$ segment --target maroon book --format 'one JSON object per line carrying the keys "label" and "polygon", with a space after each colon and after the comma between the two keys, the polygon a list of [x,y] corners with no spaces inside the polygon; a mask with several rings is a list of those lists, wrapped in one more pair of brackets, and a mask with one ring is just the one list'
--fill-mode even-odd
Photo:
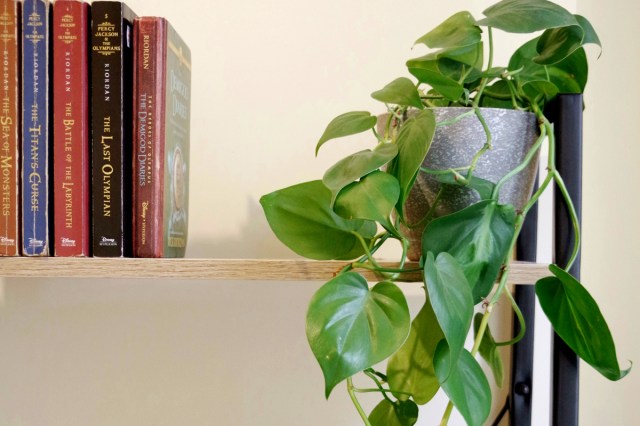
{"label": "maroon book", "polygon": [[0,0],[0,54],[3,67],[3,83],[0,89],[0,96],[2,100],[2,107],[0,111],[0,128],[1,132],[0,151],[0,169],[2,181],[0,188],[1,211],[0,222],[0,256],[19,256],[21,251],[20,230],[20,164],[21,160],[19,155],[21,143],[20,134],[20,112],[19,94],[21,89],[20,76],[21,75],[19,54],[20,50],[19,40],[20,28],[20,2],[16,0]]}
{"label": "maroon book", "polygon": [[136,18],[134,29],[134,179],[133,187],[134,225],[134,257],[184,257],[187,239],[190,108],[191,66],[190,50],[166,19],[155,17]]}
{"label": "maroon book", "polygon": [[88,4],[78,0],[56,0],[53,9],[53,37],[52,42],[53,52],[53,150],[54,164],[53,187],[54,209],[54,248],[56,256],[90,256],[90,198],[89,103],[88,66],[89,8]]}

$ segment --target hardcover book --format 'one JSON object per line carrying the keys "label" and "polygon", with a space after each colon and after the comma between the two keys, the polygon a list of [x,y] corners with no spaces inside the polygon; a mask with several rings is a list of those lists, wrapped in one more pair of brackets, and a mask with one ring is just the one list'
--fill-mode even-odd
{"label": "hardcover book", "polygon": [[136,20],[134,31],[135,61],[134,94],[135,121],[134,140],[135,149],[134,174],[134,255],[138,257],[183,257],[186,249],[188,225],[188,184],[189,162],[191,67],[190,49],[165,18],[143,17]]}
{"label": "hardcover book", "polygon": [[132,153],[132,41],[134,13],[125,3],[110,1],[93,1],[91,8],[92,21],[91,28],[91,57],[92,171],[92,219],[93,223],[92,242],[93,257],[122,257],[131,255],[132,231],[131,205]]}
{"label": "hardcover book", "polygon": [[20,207],[21,201],[19,196],[20,176],[20,148],[21,144],[20,133],[20,114],[19,93],[21,89],[20,78],[20,46],[19,42],[20,30],[20,2],[15,0],[0,0],[0,37],[1,59],[3,66],[3,83],[0,89],[1,102],[0,119],[1,132],[0,151],[0,169],[2,181],[0,192],[2,211],[0,219],[0,256],[17,256],[21,254],[20,225]]}
{"label": "hardcover book", "polygon": [[54,251],[56,256],[90,256],[90,218],[89,131],[88,42],[89,8],[88,4],[78,0],[56,0],[53,6],[53,33],[52,46],[54,54],[53,60],[53,149],[54,165],[53,169],[54,233]]}
{"label": "hardcover book", "polygon": [[50,172],[49,139],[50,129],[49,110],[50,106],[49,85],[49,16],[50,4],[48,0],[25,0],[23,4],[22,29],[22,150],[22,253],[27,256],[48,256],[50,252],[50,221],[49,184]]}

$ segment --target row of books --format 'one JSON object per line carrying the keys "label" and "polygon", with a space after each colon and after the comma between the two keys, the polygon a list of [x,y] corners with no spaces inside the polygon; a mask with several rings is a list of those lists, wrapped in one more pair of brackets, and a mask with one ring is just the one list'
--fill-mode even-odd
{"label": "row of books", "polygon": [[115,1],[94,1],[91,5],[80,0],[0,0],[0,48],[2,75],[0,121],[0,158],[2,218],[0,222],[0,256],[12,256],[183,257],[186,249],[187,235],[189,141],[190,133],[191,61],[189,48],[165,18],[139,17],[124,3]]}

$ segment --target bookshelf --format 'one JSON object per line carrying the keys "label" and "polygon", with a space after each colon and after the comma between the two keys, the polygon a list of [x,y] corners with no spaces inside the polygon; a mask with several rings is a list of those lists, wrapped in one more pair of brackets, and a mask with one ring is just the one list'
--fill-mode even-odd
{"label": "bookshelf", "polygon": [[[66,258],[56,257],[42,258],[8,257],[0,259],[0,277],[11,278],[21,277],[40,278],[56,277],[63,278],[127,278],[132,279],[167,278],[197,280],[268,281],[327,281],[348,262],[334,261],[283,260],[259,259],[160,259],[138,258]],[[522,262],[513,262],[511,268],[509,281],[520,284],[532,284],[539,279],[549,274],[546,264]],[[409,282],[422,281],[419,273],[405,275],[404,281]],[[389,262],[379,262],[385,267],[397,267],[397,263]],[[375,274],[364,271],[368,280],[376,281]],[[416,268],[418,263],[409,263],[406,268]]]}

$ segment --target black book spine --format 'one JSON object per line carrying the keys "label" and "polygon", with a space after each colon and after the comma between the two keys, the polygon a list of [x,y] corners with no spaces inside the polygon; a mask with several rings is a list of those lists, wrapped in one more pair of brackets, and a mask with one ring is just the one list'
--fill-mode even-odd
{"label": "black book spine", "polygon": [[133,53],[132,41],[134,13],[123,3],[112,1],[94,1],[92,5],[91,40],[91,53],[92,167],[92,243],[93,255],[99,257],[122,257],[131,255],[132,227],[131,193],[132,183],[132,57]]}

